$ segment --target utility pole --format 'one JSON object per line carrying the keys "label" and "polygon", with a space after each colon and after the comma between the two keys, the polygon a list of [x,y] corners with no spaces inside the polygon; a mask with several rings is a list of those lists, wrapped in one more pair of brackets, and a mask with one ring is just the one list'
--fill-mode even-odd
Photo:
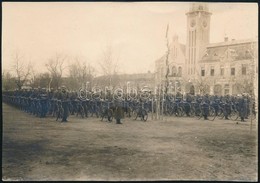
{"label": "utility pole", "polygon": [[169,85],[169,81],[168,77],[169,73],[169,59],[168,61],[170,50],[168,37],[169,25],[168,23],[167,25],[166,34],[165,39],[166,37],[166,46],[167,48],[165,62],[166,68],[165,81],[164,88],[163,86],[161,87],[165,89],[162,92],[162,118],[163,120],[164,110],[165,110],[163,106],[164,104],[164,96],[166,96],[167,97]]}

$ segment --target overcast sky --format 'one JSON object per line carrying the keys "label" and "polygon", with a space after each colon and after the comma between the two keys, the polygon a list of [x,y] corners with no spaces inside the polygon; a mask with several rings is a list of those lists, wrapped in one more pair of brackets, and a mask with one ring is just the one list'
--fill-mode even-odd
{"label": "overcast sky", "polygon": [[[154,3],[111,3],[61,2],[57,3],[51,2],[40,2],[34,3],[30,2],[22,3],[24,2],[15,3],[5,2],[1,4],[3,8],[2,27],[2,65],[4,70],[10,70],[12,63],[12,54],[18,51],[25,59],[34,62],[36,71],[41,72],[46,71],[45,64],[50,57],[57,53],[67,54],[70,58],[77,56],[83,58],[95,67],[99,67],[98,63],[102,57],[103,51],[110,45],[113,49],[114,56],[118,57],[121,73],[134,73],[145,72],[154,70],[154,61],[162,56],[166,52],[165,35],[165,30],[169,22],[169,36],[178,35],[181,43],[186,43],[186,24],[187,18],[185,14],[189,9],[190,3]],[[211,22],[210,43],[223,42],[225,34],[230,38],[239,39],[255,38],[258,34],[258,8],[256,3],[209,3],[209,9],[212,13]]]}

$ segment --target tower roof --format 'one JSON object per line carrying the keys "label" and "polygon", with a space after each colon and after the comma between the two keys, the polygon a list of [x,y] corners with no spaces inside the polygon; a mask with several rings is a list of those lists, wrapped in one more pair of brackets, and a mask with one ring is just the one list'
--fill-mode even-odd
{"label": "tower roof", "polygon": [[192,3],[190,7],[190,11],[209,11],[208,5],[205,3]]}
{"label": "tower roof", "polygon": [[209,11],[208,4],[206,3],[191,3],[190,8],[188,13],[185,14],[190,14],[196,12],[205,12],[211,14]]}

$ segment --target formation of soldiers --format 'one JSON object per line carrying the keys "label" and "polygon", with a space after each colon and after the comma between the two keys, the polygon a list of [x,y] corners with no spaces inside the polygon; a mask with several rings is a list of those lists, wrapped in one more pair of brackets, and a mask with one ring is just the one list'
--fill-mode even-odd
{"label": "formation of soldiers", "polygon": [[[120,120],[126,116],[131,116],[131,112],[136,111],[146,111],[147,114],[152,112],[154,113],[158,112],[158,105],[159,109],[164,108],[159,112],[167,115],[186,116],[190,117],[202,115],[206,121],[213,111],[215,116],[223,115],[224,119],[228,120],[230,115],[235,112],[243,123],[248,118],[251,113],[255,113],[253,99],[247,95],[242,95],[232,96],[228,95],[224,96],[207,95],[196,95],[194,96],[189,94],[183,95],[179,93],[175,96],[170,94],[166,95],[163,99],[159,100],[159,96],[154,95],[150,93],[144,98],[142,94],[138,95],[134,98],[129,97],[123,93],[117,94],[115,98],[110,91],[105,94],[101,92],[98,94],[92,92],[88,97],[82,97],[82,95],[88,96],[84,94],[75,91],[71,92],[68,91],[65,86],[63,86],[56,91],[52,90],[48,91],[47,89],[41,88],[30,90],[3,91],[3,101],[35,116],[42,118],[46,117],[47,115],[54,116],[61,119],[61,122],[67,122],[68,115],[76,115],[80,114],[83,117],[89,117],[89,115],[99,117],[103,117],[108,114],[108,109],[113,110],[113,115],[116,120],[117,124],[121,124]],[[143,120],[145,115],[146,114],[141,114]]]}

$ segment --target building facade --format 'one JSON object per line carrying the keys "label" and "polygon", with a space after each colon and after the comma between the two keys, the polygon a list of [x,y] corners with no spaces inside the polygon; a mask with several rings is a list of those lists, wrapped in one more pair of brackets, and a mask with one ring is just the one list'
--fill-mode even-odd
{"label": "building facade", "polygon": [[[187,37],[186,46],[178,42],[178,37],[175,35],[170,45],[169,62],[170,73],[173,73],[168,77],[172,93],[179,91],[183,93],[200,94],[229,95],[243,93],[249,93],[253,95],[258,82],[258,43],[257,39],[239,40],[229,40],[226,36],[223,42],[217,43],[210,43],[210,20],[212,15],[209,11],[207,4],[203,3],[192,3],[189,10],[186,14],[187,18]],[[155,61],[156,72],[155,73],[155,82],[156,86],[164,84],[166,79],[165,75],[167,70],[166,61],[166,54],[159,59]],[[180,67],[181,72],[178,71]]]}
{"label": "building facade", "polygon": [[254,92],[254,77],[258,73],[256,69],[255,71],[257,58],[258,56],[256,51],[257,49],[257,40],[234,40],[228,41],[226,37],[225,42],[213,44],[209,44],[206,49],[206,52],[201,59],[198,65],[200,69],[199,78],[201,80],[204,82],[202,87],[205,92],[210,94],[221,95],[234,95],[244,93],[249,93],[251,96]]}
{"label": "building facade", "polygon": [[[185,62],[184,64],[185,56],[185,45],[180,43],[179,42],[178,37],[179,36],[175,35],[172,40],[170,45],[169,46],[169,53],[168,57],[169,69],[169,76],[168,74],[169,83],[170,89],[169,87],[169,92],[174,93],[176,87],[179,83],[183,82],[183,80],[185,73]],[[158,89],[160,87],[164,87],[163,85],[159,86],[160,84],[165,82],[166,78],[166,74],[167,68],[165,61],[166,59],[166,55],[165,55],[160,58],[161,59],[156,60],[155,65],[156,68],[155,73],[155,85]],[[179,86],[178,89],[182,89]]]}

